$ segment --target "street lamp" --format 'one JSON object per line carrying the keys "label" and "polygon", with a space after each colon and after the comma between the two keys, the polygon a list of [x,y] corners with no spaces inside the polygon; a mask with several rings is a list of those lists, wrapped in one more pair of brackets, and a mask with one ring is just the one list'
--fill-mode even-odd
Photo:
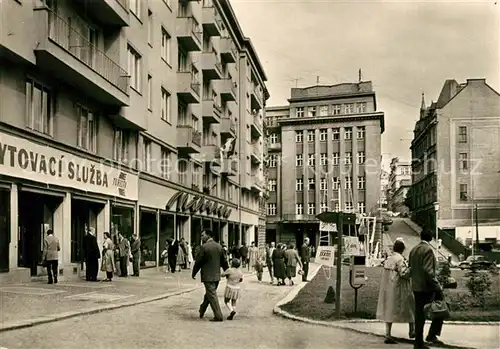
{"label": "street lamp", "polygon": [[435,233],[436,237],[435,236],[436,243],[437,245],[439,237],[438,236],[438,220],[439,204],[438,202],[434,202],[435,218],[435,225],[436,225],[435,229]]}

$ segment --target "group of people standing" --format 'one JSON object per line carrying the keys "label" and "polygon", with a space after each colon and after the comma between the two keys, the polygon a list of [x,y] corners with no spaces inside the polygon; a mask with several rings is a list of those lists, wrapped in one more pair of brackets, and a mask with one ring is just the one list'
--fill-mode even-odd
{"label": "group of people standing", "polygon": [[300,249],[300,255],[293,244],[285,245],[287,244],[279,243],[276,247],[273,241],[266,249],[266,262],[271,280],[271,284],[274,284],[274,279],[276,278],[278,286],[286,285],[285,281],[288,277],[289,285],[294,285],[292,278],[296,277],[297,271],[297,267],[299,267],[299,272],[302,276],[302,281],[307,282],[308,273],[311,256],[311,248],[309,245],[310,241],[309,238],[305,238],[304,243]]}
{"label": "group of people standing", "polygon": [[[415,338],[414,349],[426,349],[430,348],[424,343],[424,328],[426,317],[425,306],[435,300],[443,300],[443,288],[447,285],[440,285],[436,272],[437,261],[430,243],[434,233],[424,229],[421,233],[421,242],[410,251],[408,261],[403,255],[405,244],[402,238],[397,238],[393,245],[393,254],[383,262],[383,271],[377,308],[377,318],[385,322],[386,327],[385,344],[397,344],[391,333],[392,323],[409,323],[409,338]],[[432,344],[443,344],[438,338],[442,332],[443,320],[434,317],[425,341]]]}
{"label": "group of people standing", "polygon": [[163,259],[165,268],[165,272],[169,272],[174,273],[177,271],[179,272],[183,269],[190,269],[193,261],[193,251],[189,243],[183,238],[179,241],[175,239],[170,238],[166,241],[164,249],[161,254],[161,256]]}

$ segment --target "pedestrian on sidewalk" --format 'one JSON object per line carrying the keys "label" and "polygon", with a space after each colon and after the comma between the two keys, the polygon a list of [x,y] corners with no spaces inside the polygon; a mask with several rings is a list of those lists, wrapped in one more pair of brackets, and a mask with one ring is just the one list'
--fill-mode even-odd
{"label": "pedestrian on sidewalk", "polygon": [[275,249],[275,242],[271,242],[266,249],[266,263],[268,270],[270,278],[270,283],[273,284],[274,282],[273,263],[273,261],[272,256]]}
{"label": "pedestrian on sidewalk", "polygon": [[135,232],[132,236],[131,250],[132,258],[133,272],[133,276],[139,277],[140,272],[141,246],[141,241]]}
{"label": "pedestrian on sidewalk", "polygon": [[288,248],[285,253],[286,272],[286,276],[288,277],[290,286],[294,285],[293,278],[296,277],[297,269],[297,264],[303,270],[303,266],[300,258],[297,251],[296,252],[295,247],[293,244],[289,244]]}
{"label": "pedestrian on sidewalk", "polygon": [[403,241],[398,238],[394,243],[393,248],[393,254],[384,262],[380,288],[376,315],[378,319],[384,321],[386,329],[385,340],[385,344],[397,344],[391,333],[393,323],[409,323],[409,338],[415,338],[415,332],[414,315],[415,305],[414,298],[411,287],[410,272],[408,263],[402,255],[405,249],[405,245]]}
{"label": "pedestrian on sidewalk", "polygon": [[180,273],[185,265],[185,259],[186,255],[185,246],[183,246],[183,244],[182,239],[178,244],[178,251],[176,263],[176,267],[177,267]]}
{"label": "pedestrian on sidewalk", "polygon": [[273,271],[274,275],[278,281],[277,286],[285,285],[286,271],[285,259],[285,255],[284,244],[278,244],[277,248],[273,251],[272,257],[273,263]]}
{"label": "pedestrian on sidewalk", "polygon": [[258,257],[255,263],[255,266],[254,266],[257,276],[258,282],[261,283],[262,281],[263,273],[265,262],[264,257]]}
{"label": "pedestrian on sidewalk", "polygon": [[311,257],[311,249],[309,245],[310,241],[308,237],[306,237],[300,251],[300,257],[303,269],[301,270],[303,271],[302,276],[302,280],[303,282],[307,282],[308,273],[309,269],[309,265]]}
{"label": "pedestrian on sidewalk", "polygon": [[248,260],[249,270],[253,271],[254,268],[255,270],[255,265],[257,261],[259,253],[259,251],[258,247],[255,246],[255,242],[251,242],[251,245],[249,249],[248,250]]}
{"label": "pedestrian on sidewalk", "polygon": [[187,254],[187,268],[190,269],[192,268],[193,258],[193,251],[190,243],[186,242]]}
{"label": "pedestrian on sidewalk", "polygon": [[110,233],[106,232],[104,234],[104,241],[103,245],[101,267],[101,271],[106,272],[106,279],[103,281],[111,282],[115,271],[114,250],[114,246]]}
{"label": "pedestrian on sidewalk", "polygon": [[118,245],[119,252],[121,277],[127,277],[128,275],[128,269],[129,261],[131,256],[130,245],[129,241],[120,233],[118,235],[119,242]]}
{"label": "pedestrian on sidewalk", "polygon": [[[421,230],[421,242],[410,251],[409,260],[409,266],[411,269],[411,277],[412,285],[415,301],[415,349],[428,349],[429,347],[424,344],[424,329],[426,317],[424,309],[425,305],[435,300],[443,300],[443,290],[437,279],[436,270],[436,260],[433,249],[430,244],[433,237],[433,233],[426,229]],[[426,342],[433,344],[443,344],[438,338],[441,334],[443,324],[443,320],[437,318],[432,320],[426,340]]]}
{"label": "pedestrian on sidewalk", "polygon": [[42,259],[44,263],[47,270],[48,278],[48,284],[58,283],[58,254],[60,250],[60,246],[58,238],[54,236],[52,229],[47,230],[43,245]]}
{"label": "pedestrian on sidewalk", "polygon": [[240,283],[243,282],[243,274],[240,268],[241,262],[237,259],[233,259],[231,262],[231,267],[223,272],[222,276],[226,277],[227,281],[226,288],[224,294],[224,301],[226,306],[230,312],[230,315],[226,318],[232,321],[236,313],[236,304],[239,297],[240,287]]}
{"label": "pedestrian on sidewalk", "polygon": [[179,245],[177,240],[170,238],[167,240],[168,248],[168,257],[167,255],[168,260],[168,264],[170,268],[171,273],[175,273],[176,271],[177,262],[177,258],[179,251]]}
{"label": "pedestrian on sidewalk", "polygon": [[94,228],[88,228],[84,237],[83,244],[83,252],[85,263],[86,281],[97,281],[97,278],[99,266],[100,253]]}
{"label": "pedestrian on sidewalk", "polygon": [[201,238],[203,243],[200,248],[199,254],[197,255],[195,264],[192,271],[193,280],[201,269],[201,280],[205,287],[205,295],[202,303],[199,308],[199,314],[200,318],[203,318],[209,304],[214,314],[214,318],[210,321],[223,322],[223,315],[220,306],[217,294],[217,290],[221,276],[221,267],[225,272],[229,267],[221,245],[214,241],[214,233],[210,230],[204,230],[201,234]]}
{"label": "pedestrian on sidewalk", "polygon": [[167,240],[165,243],[165,246],[161,254],[161,257],[163,260],[164,271],[167,275],[169,271],[168,255],[168,251],[169,243]]}
{"label": "pedestrian on sidewalk", "polygon": [[241,246],[239,250],[241,258],[242,264],[242,268],[248,267],[249,270],[250,266],[248,264],[248,247],[246,246],[246,242],[243,242],[243,245]]}

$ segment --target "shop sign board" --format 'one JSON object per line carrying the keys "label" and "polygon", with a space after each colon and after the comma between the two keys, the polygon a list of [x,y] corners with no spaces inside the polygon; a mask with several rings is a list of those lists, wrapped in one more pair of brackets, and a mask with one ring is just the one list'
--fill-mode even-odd
{"label": "shop sign board", "polygon": [[358,237],[352,236],[344,236],[343,241],[343,255],[348,256],[355,256],[360,254],[360,245]]}
{"label": "shop sign board", "polygon": [[315,258],[315,263],[330,267],[333,267],[334,263],[335,253],[335,246],[318,246]]}
{"label": "shop sign board", "polygon": [[63,187],[69,187],[84,191],[119,197],[134,201],[138,200],[138,176],[126,172],[120,169],[88,159],[45,145],[39,144],[23,138],[0,132],[0,174]]}
{"label": "shop sign board", "polygon": [[212,200],[208,199],[204,196],[200,194],[194,195],[190,198],[190,194],[184,191],[180,191],[175,194],[172,197],[166,204],[166,210],[171,210],[175,206],[175,210],[181,212],[190,211],[193,213],[202,213],[204,212],[209,215],[216,215],[223,218],[227,219],[231,216],[232,209],[226,205],[220,204]]}

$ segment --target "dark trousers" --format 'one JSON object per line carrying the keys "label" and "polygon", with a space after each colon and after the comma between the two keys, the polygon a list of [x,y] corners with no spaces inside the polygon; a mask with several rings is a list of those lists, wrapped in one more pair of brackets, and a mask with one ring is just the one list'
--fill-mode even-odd
{"label": "dark trousers", "polygon": [[113,272],[106,272],[106,275],[108,280],[112,280],[113,276]]}
{"label": "dark trousers", "polygon": [[308,274],[309,268],[309,262],[303,262],[302,265],[303,263],[303,268],[302,281],[307,281]]}
{"label": "dark trousers", "polygon": [[121,274],[119,274],[123,277],[127,277],[128,275],[128,267],[127,269],[128,259],[130,257],[126,256],[124,257],[120,257],[120,268]]}
{"label": "dark trousers", "polygon": [[86,280],[89,281],[97,281],[98,269],[98,260],[99,259],[96,258],[92,259],[87,259],[85,267],[86,267]]}
{"label": "dark trousers", "polygon": [[58,281],[58,260],[48,260],[44,263],[46,263],[46,267],[48,276],[48,282],[51,283],[57,283]]}
{"label": "dark trousers", "polygon": [[[424,344],[424,329],[426,318],[424,307],[428,303],[432,302],[434,296],[434,292],[414,292],[415,302],[415,347],[422,347]],[[443,320],[433,320],[429,329],[428,336],[430,339],[440,335],[442,328],[443,324]],[[440,298],[437,293],[435,299],[439,300]]]}
{"label": "dark trousers", "polygon": [[270,278],[271,283],[272,282],[274,278],[273,270],[273,266],[272,264],[268,264],[267,266]]}
{"label": "dark trousers", "polygon": [[135,256],[137,257],[133,257],[133,275],[135,276],[139,276],[140,266],[139,268],[140,258],[139,256]]}
{"label": "dark trousers", "polygon": [[200,315],[204,315],[209,304],[214,314],[214,318],[218,320],[223,320],[223,315],[220,307],[219,300],[217,294],[217,289],[220,282],[204,282],[205,290],[206,290],[202,304],[200,306]]}
{"label": "dark trousers", "polygon": [[177,255],[175,255],[172,257],[171,258],[169,254],[168,262],[170,269],[171,272],[174,273],[175,273],[176,269],[177,259]]}

